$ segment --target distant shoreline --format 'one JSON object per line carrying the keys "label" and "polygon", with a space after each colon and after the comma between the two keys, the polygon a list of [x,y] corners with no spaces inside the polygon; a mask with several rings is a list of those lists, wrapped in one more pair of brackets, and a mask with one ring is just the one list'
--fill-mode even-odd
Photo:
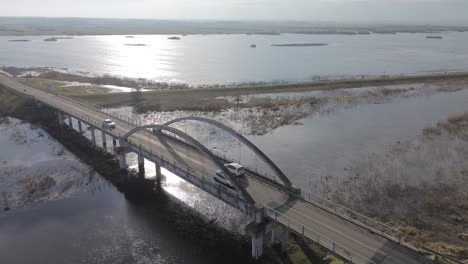
{"label": "distant shoreline", "polygon": [[95,19],[73,18],[28,18],[0,17],[0,36],[68,36],[95,35],[185,35],[241,34],[252,35],[268,35],[273,36],[282,34],[349,35],[387,34],[406,33],[418,33],[435,34],[448,31],[457,32],[468,32],[468,26],[407,25],[387,25],[381,24],[351,25],[332,23],[294,22],[227,21],[177,21],[155,20],[121,19]]}

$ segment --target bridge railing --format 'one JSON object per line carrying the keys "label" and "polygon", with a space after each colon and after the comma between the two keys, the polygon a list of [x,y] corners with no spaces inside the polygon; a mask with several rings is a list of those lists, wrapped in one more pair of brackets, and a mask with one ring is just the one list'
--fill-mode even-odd
{"label": "bridge railing", "polygon": [[401,243],[406,243],[418,251],[420,251],[424,242],[387,224],[385,224],[370,217],[364,215],[346,207],[338,204],[330,200],[315,194],[311,192],[303,192],[302,197],[309,202],[317,205],[343,217],[356,223],[368,229],[370,228],[374,231],[396,242]]}
{"label": "bridge railing", "polygon": [[[335,253],[339,255],[352,263],[361,264],[376,264],[376,262],[357,253],[347,247],[343,245],[339,242],[333,240],[322,233],[307,226],[266,205],[265,206],[265,214],[271,219],[283,225],[289,229],[289,230],[293,231],[299,235],[313,241]],[[377,252],[369,247],[366,247],[373,251],[377,254]]]}
{"label": "bridge railing", "polygon": [[387,224],[381,222],[334,202],[329,199],[322,197],[311,192],[303,192],[301,197],[310,202],[337,214],[365,228],[370,230],[398,243],[402,244],[412,249],[417,252],[431,254],[436,256],[436,261],[439,263],[463,263],[452,257],[442,254],[424,246],[424,242]]}

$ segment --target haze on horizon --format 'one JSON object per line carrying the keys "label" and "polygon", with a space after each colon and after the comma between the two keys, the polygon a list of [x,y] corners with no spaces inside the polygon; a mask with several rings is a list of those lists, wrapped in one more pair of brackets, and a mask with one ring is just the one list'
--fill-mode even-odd
{"label": "haze on horizon", "polygon": [[254,20],[277,21],[293,20],[298,21],[322,21],[352,23],[422,23],[468,25],[468,1],[464,0],[287,0],[164,0],[82,0],[78,1],[64,0],[25,0],[21,1],[5,1],[0,10],[0,16],[17,17],[15,16],[52,17],[114,18],[193,20]]}

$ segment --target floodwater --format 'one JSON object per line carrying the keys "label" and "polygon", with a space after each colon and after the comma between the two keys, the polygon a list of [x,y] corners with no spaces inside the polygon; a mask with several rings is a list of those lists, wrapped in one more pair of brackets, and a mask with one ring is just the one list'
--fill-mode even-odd
{"label": "floodwater", "polygon": [[[468,89],[450,91],[424,92],[433,88],[419,84],[398,86],[386,88],[393,89],[415,87],[414,91],[408,92],[407,96],[398,96],[356,103],[332,102],[323,106],[317,111],[310,113],[300,108],[293,111],[305,111],[304,116],[291,125],[281,126],[261,135],[244,135],[272,159],[296,186],[306,191],[319,192],[321,179],[328,176],[338,178],[346,175],[345,169],[355,161],[365,160],[369,155],[377,153],[382,154],[389,146],[398,142],[413,138],[422,133],[423,129],[428,126],[434,126],[437,122],[445,120],[452,114],[468,111]],[[262,172],[273,173],[264,163],[246,147],[226,133],[207,125],[192,121],[173,125],[183,131],[190,134],[215,152]],[[241,133],[250,125],[250,119],[258,113],[261,117],[263,113],[232,110],[221,113],[180,112],[172,113],[156,113],[145,115],[147,124],[155,120],[164,121],[187,115],[204,116],[217,120],[234,128]],[[297,93],[295,96],[310,96],[311,92]],[[372,88],[353,89],[358,93],[372,89]],[[274,120],[263,120],[259,125],[265,125]],[[345,94],[353,93],[352,89],[346,89]],[[331,94],[339,93],[338,89]],[[285,96],[279,93],[278,97]],[[263,95],[269,97],[276,95]]]}
{"label": "floodwater", "polygon": [[[239,231],[242,220],[237,212],[218,202],[208,195],[194,192],[193,187],[187,186],[181,181],[166,173],[167,181],[163,186],[166,192],[153,202],[143,203],[129,201],[110,184],[81,162],[43,131],[15,119],[7,119],[10,121],[0,124],[0,172],[0,194],[6,192],[11,211],[4,212],[3,196],[0,214],[0,253],[1,263],[218,263],[246,263],[250,261],[249,246]],[[31,193],[25,193],[19,180],[31,177],[36,178],[44,173],[55,179],[55,184]],[[221,228],[227,234],[217,231],[209,225]],[[211,224],[196,221],[200,218]],[[64,188],[68,183],[72,183],[70,188]]]}
{"label": "floodwater", "polygon": [[[326,77],[395,74],[417,74],[438,71],[466,71],[468,56],[468,32],[445,32],[440,34],[444,39],[426,39],[427,34],[419,33],[403,33],[392,35],[379,34],[367,35],[308,35],[294,34],[272,35],[195,35],[181,36],[181,40],[170,40],[164,35],[139,35],[129,39],[124,36],[75,36],[71,39],[64,39],[53,42],[42,41],[49,36],[24,36],[20,38],[32,40],[28,42],[8,42],[19,37],[0,36],[0,61],[3,66],[37,66],[65,68],[75,72],[79,71],[96,74],[108,74],[151,79],[170,82],[182,82],[190,84],[217,84],[253,82],[296,81],[310,80],[317,76]],[[272,44],[287,44],[290,43],[327,43],[329,46],[311,47],[273,47]],[[146,46],[130,46],[125,44],[143,44]],[[256,44],[258,48],[250,48],[250,44]]]}

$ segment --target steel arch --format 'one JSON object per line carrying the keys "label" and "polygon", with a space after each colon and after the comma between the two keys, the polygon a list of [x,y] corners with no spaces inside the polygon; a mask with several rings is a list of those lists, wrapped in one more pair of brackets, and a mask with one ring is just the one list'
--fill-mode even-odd
{"label": "steel arch", "polygon": [[224,175],[228,176],[230,180],[233,184],[237,190],[241,192],[243,197],[251,204],[255,204],[254,200],[248,192],[240,185],[238,181],[232,173],[225,167],[223,162],[209,150],[199,142],[195,139],[183,132],[177,129],[163,125],[153,124],[134,128],[121,137],[122,141],[128,141],[128,137],[137,132],[148,129],[155,129],[159,131],[164,130],[174,134],[183,139],[193,146],[199,151],[208,157],[218,168],[224,172]]}
{"label": "steel arch", "polygon": [[263,160],[277,175],[281,180],[283,184],[290,188],[293,188],[290,180],[286,176],[273,161],[256,146],[253,143],[233,129],[217,121],[210,119],[202,117],[180,117],[182,118],[177,118],[163,124],[164,126],[168,126],[172,124],[184,121],[197,121],[210,124],[219,128],[227,132],[243,143]]}

